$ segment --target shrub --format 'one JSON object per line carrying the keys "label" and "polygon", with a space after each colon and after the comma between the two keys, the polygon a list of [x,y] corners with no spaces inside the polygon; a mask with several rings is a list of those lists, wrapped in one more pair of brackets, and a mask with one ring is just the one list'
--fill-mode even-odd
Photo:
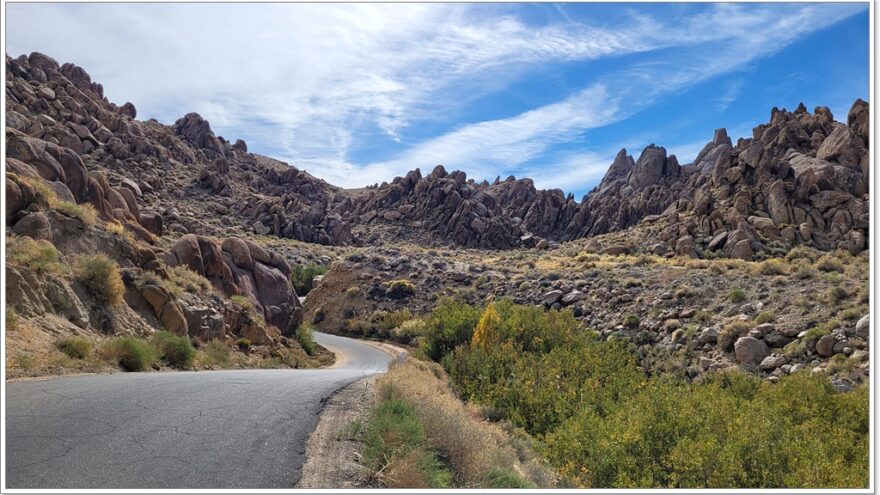
{"label": "shrub", "polygon": [[205,358],[205,364],[208,364],[224,366],[228,364],[230,360],[230,348],[225,342],[215,339],[205,344],[203,351]]}
{"label": "shrub", "polygon": [[20,316],[14,307],[8,304],[6,305],[5,320],[5,329],[9,331],[17,331],[21,322]]}
{"label": "shrub", "polygon": [[378,327],[386,331],[390,331],[398,327],[405,322],[414,318],[408,308],[403,308],[403,309],[385,313],[383,313],[379,322]]}
{"label": "shrub", "polygon": [[414,285],[407,280],[399,279],[397,280],[393,280],[387,283],[386,296],[395,299],[401,299],[409,297],[415,294],[416,290]]}
{"label": "shrub", "polygon": [[6,258],[8,263],[24,266],[39,272],[47,272],[56,273],[60,272],[62,266],[59,261],[59,255],[53,244],[45,240],[36,240],[26,236],[9,235],[7,238]]}
{"label": "shrub", "polygon": [[251,346],[252,345],[250,340],[246,338],[240,338],[235,343],[237,348],[242,351],[246,352],[250,350]]}
{"label": "shrub", "polygon": [[314,277],[325,274],[329,270],[329,266],[314,264],[308,264],[304,265],[296,265],[291,268],[291,281],[296,293],[300,296],[304,296],[310,292],[314,286]]}
{"label": "shrub", "polygon": [[746,298],[746,294],[744,290],[740,288],[733,288],[728,294],[728,300],[734,303],[744,302]]}
{"label": "shrub", "polygon": [[795,273],[796,278],[803,280],[815,278],[819,271],[811,265],[806,263],[801,263],[797,265],[797,269]]}
{"label": "shrub", "polygon": [[250,298],[246,296],[240,295],[233,295],[228,298],[232,303],[246,311],[253,310],[253,304]]}
{"label": "shrub", "polygon": [[300,324],[295,331],[295,339],[308,354],[313,355],[317,349],[317,345],[314,339],[314,335],[312,327],[306,324]]}
{"label": "shrub", "polygon": [[735,342],[738,338],[746,334],[753,326],[748,322],[742,321],[734,321],[724,326],[718,336],[718,344],[721,349],[728,352],[733,350]]}
{"label": "shrub", "polygon": [[360,288],[356,286],[351,286],[353,287],[349,287],[346,291],[346,295],[349,297],[357,297],[361,292]]}
{"label": "shrub", "polygon": [[49,207],[64,214],[78,219],[88,225],[95,225],[98,217],[97,212],[91,205],[71,203],[58,197],[56,192],[49,184],[42,180],[38,179],[22,178],[18,179],[28,184],[33,187],[37,195],[45,199]]}
{"label": "shrub", "polygon": [[72,338],[67,338],[60,341],[56,344],[59,350],[60,350],[69,357],[75,359],[83,359],[91,353],[92,346],[91,342],[84,338],[80,337],[70,337]]}
{"label": "shrub", "polygon": [[842,273],[844,272],[844,266],[841,260],[837,256],[830,254],[824,254],[815,264],[816,268],[824,272],[833,272],[831,271]]}
{"label": "shrub", "polygon": [[845,288],[840,286],[836,286],[829,289],[827,295],[828,302],[835,305],[839,304],[851,296],[851,292]]}
{"label": "shrub", "polygon": [[77,259],[75,269],[76,278],[101,302],[114,306],[120,305],[123,301],[125,287],[116,262],[103,253],[91,255],[86,255]]}
{"label": "shrub", "polygon": [[114,361],[126,371],[142,371],[151,367],[157,360],[155,349],[147,343],[139,339],[132,337],[117,337],[107,343],[102,350],[102,354],[107,358]]}
{"label": "shrub", "polygon": [[759,325],[761,324],[768,323],[775,321],[775,313],[771,311],[765,311],[760,313],[755,317],[754,322]]}
{"label": "shrub", "polygon": [[159,331],[153,337],[153,343],[157,351],[160,358],[168,365],[178,368],[187,368],[191,367],[196,352],[187,336],[179,336],[167,331]]}
{"label": "shrub", "polygon": [[788,273],[788,269],[784,263],[776,259],[770,259],[762,262],[758,264],[758,272],[763,275],[773,276],[774,275],[783,275]]}
{"label": "shrub", "polygon": [[633,329],[634,328],[638,328],[640,324],[640,318],[636,315],[631,314],[626,316],[623,323],[625,327]]}
{"label": "shrub", "polygon": [[214,291],[213,286],[209,280],[203,276],[182,265],[178,265],[171,267],[166,267],[169,281],[173,284],[172,292],[179,294],[183,291],[196,294],[203,293],[209,293]]}
{"label": "shrub", "polygon": [[528,281],[524,281],[520,283],[518,287],[520,291],[525,291],[531,288],[531,283]]}
{"label": "shrub", "polygon": [[444,300],[434,309],[429,317],[425,319],[425,340],[423,344],[423,351],[431,359],[439,361],[457,347],[470,341],[475,327],[481,315],[480,309],[467,304],[451,300]]}

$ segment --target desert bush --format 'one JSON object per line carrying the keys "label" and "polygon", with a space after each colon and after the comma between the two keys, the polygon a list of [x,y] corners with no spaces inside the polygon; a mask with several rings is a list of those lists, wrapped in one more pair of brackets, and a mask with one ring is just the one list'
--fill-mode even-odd
{"label": "desert bush", "polygon": [[351,286],[353,287],[349,287],[346,291],[346,295],[349,297],[356,297],[361,294],[361,292],[360,288],[356,286]]}
{"label": "desert bush", "polygon": [[296,265],[291,268],[291,281],[296,293],[300,296],[304,296],[310,292],[314,286],[314,279],[316,276],[323,275],[329,270],[329,266],[316,264],[308,264],[304,265]]}
{"label": "desert bush", "polygon": [[733,350],[735,342],[738,338],[745,335],[752,327],[752,323],[745,321],[735,321],[725,325],[719,334],[718,339],[718,346],[723,350],[728,352]]}
{"label": "desert bush", "polygon": [[240,350],[245,352],[249,351],[252,345],[250,340],[246,338],[239,338],[235,343],[236,347]]}
{"label": "desert bush", "polygon": [[313,355],[317,349],[317,345],[314,339],[314,333],[312,327],[306,324],[300,324],[297,328],[294,335],[296,340],[307,354]]}
{"label": "desert bush", "polygon": [[623,323],[625,327],[630,328],[638,328],[641,322],[640,317],[636,315],[631,314],[626,316]]}
{"label": "desert bush", "polygon": [[185,336],[179,336],[167,331],[160,331],[153,335],[153,343],[158,353],[159,358],[167,364],[177,368],[191,368],[196,352],[189,339]]}
{"label": "desert bush", "polygon": [[619,403],[619,407],[604,416],[585,409],[547,437],[547,452],[553,464],[580,486],[607,487],[735,487],[752,488],[783,487],[866,487],[868,477],[868,432],[867,387],[848,393],[836,393],[826,378],[800,373],[785,378],[775,385],[738,374],[720,377],[698,385],[672,381],[655,381]]}
{"label": "desert bush", "polygon": [[157,360],[156,352],[153,346],[142,340],[132,337],[117,337],[107,342],[101,349],[101,353],[103,357],[116,363],[126,371],[143,371],[151,367]]}
{"label": "desert bush", "polygon": [[378,327],[383,330],[390,331],[398,327],[405,322],[414,318],[414,317],[407,307],[396,311],[383,313],[378,322]]}
{"label": "desert bush", "polygon": [[36,240],[26,236],[11,235],[7,237],[6,256],[7,262],[16,265],[25,266],[35,271],[53,273],[59,273],[62,269],[58,252],[51,242],[44,240]]}
{"label": "desert bush", "polygon": [[389,281],[387,284],[386,291],[386,296],[395,299],[401,299],[409,297],[415,294],[416,290],[414,285],[410,281],[402,279]]}
{"label": "desert bush", "polygon": [[75,359],[84,359],[91,353],[92,345],[90,341],[81,337],[70,337],[59,341],[56,345],[60,351],[61,351],[69,357]]}
{"label": "desert bush", "polygon": [[204,355],[204,364],[224,366],[228,364],[230,360],[230,348],[224,341],[214,339],[205,344],[202,352]]}
{"label": "desert bush", "polygon": [[[565,477],[582,487],[865,487],[868,481],[868,391],[866,385],[846,393],[836,393],[826,377],[804,372],[781,378],[776,385],[742,373],[709,374],[703,381],[691,383],[665,375],[644,376],[627,346],[618,340],[601,341],[565,323],[565,317],[518,307],[502,300],[481,313],[485,326],[469,344],[461,344],[442,358],[459,395],[488,408],[542,440],[542,452]],[[725,326],[719,343],[723,347],[731,346],[736,337],[748,331],[753,323],[738,321]],[[832,365],[843,370],[851,364],[839,357]],[[838,323],[833,321],[820,326],[826,332]],[[533,327],[542,329],[539,333],[530,333]]]}
{"label": "desert bush", "polygon": [[769,276],[778,275],[783,275],[788,273],[788,268],[783,262],[777,259],[769,259],[759,263],[757,266],[758,273]]}
{"label": "desert bush", "polygon": [[214,291],[213,285],[208,279],[185,266],[181,265],[166,267],[166,272],[168,275],[168,280],[173,284],[172,291],[179,295],[183,291],[196,294],[203,293],[209,293]]}
{"label": "desert bush", "polygon": [[74,270],[77,280],[81,283],[101,302],[114,306],[122,305],[125,287],[116,262],[103,253],[91,255],[84,255],[77,259]]}
{"label": "desert bush", "polygon": [[746,297],[746,294],[744,290],[740,288],[734,288],[729,292],[727,297],[730,302],[737,303],[745,301]]}
{"label": "desert bush", "polygon": [[826,296],[829,303],[836,305],[851,297],[852,293],[846,288],[838,285],[833,287],[829,288]]}
{"label": "desert bush", "polygon": [[481,316],[480,309],[467,304],[451,300],[444,300],[434,309],[429,317],[425,319],[425,339],[423,345],[423,351],[430,358],[439,362],[444,356],[452,352],[456,347],[470,342],[475,327]]}
{"label": "desert bush", "polygon": [[770,323],[774,321],[776,317],[774,312],[770,311],[764,311],[755,316],[754,323],[758,325],[766,323]]}
{"label": "desert bush", "polygon": [[98,217],[97,212],[90,204],[78,204],[69,202],[58,197],[55,191],[49,184],[42,180],[25,178],[22,177],[18,179],[33,187],[37,195],[44,198],[49,207],[68,216],[76,218],[88,225],[95,225]]}
{"label": "desert bush", "polygon": [[843,263],[840,258],[833,254],[825,254],[815,263],[815,267],[819,270],[825,272],[836,272],[843,273],[845,269]]}

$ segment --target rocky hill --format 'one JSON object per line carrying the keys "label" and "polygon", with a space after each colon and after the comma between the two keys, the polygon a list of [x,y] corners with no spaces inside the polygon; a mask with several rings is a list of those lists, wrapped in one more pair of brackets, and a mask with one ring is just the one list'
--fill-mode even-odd
{"label": "rocky hill", "polygon": [[773,108],[770,122],[755,127],[752,138],[742,139],[734,146],[724,129],[719,129],[691,164],[680,165],[676,157],[654,143],[646,147],[636,161],[622,148],[599,185],[579,203],[559,190],[538,190],[529,178],[477,183],[460,171],[449,173],[440,165],[424,178],[418,169],[369,191],[358,200],[347,220],[359,231],[373,232],[376,224],[396,229],[394,234],[428,231],[436,239],[463,246],[499,249],[534,246],[543,241],[567,241],[626,229],[662,214],[667,225],[652,238],[652,251],[658,254],[669,252],[692,257],[714,256],[716,250],[731,258],[751,259],[803,244],[826,250],[842,247],[855,254],[866,248],[868,221],[868,103],[856,100],[845,123],[836,122],[827,107],[817,107],[812,115],[802,105],[793,112]]}

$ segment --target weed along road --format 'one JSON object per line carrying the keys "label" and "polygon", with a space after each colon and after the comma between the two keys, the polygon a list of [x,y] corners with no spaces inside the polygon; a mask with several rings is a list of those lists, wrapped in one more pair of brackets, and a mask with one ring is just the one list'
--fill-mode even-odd
{"label": "weed along road", "polygon": [[333,368],[314,370],[239,370],[188,372],[159,372],[86,375],[10,382],[6,384],[6,417],[7,487],[18,488],[290,488],[299,479],[307,438],[316,426],[323,401],[336,390],[363,377],[386,371],[391,354],[357,340],[317,333],[316,341],[337,353],[337,363]]}

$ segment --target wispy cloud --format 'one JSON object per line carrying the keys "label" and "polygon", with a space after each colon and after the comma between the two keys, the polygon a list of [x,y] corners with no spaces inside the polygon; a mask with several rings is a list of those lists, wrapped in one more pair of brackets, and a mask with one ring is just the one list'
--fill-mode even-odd
{"label": "wispy cloud", "polygon": [[[584,132],[624,119],[668,94],[720,74],[738,70],[809,33],[845,18],[863,7],[816,5],[711,5],[669,20],[635,11],[614,22],[573,20],[561,7],[565,19],[538,25],[519,15],[516,9],[499,5],[426,4],[8,4],[7,49],[13,56],[36,49],[86,67],[114,101],[134,101],[141,115],[169,123],[187,111],[200,111],[221,135],[248,140],[250,149],[284,159],[343,186],[361,186],[439,163],[466,170],[475,177],[487,177],[526,170],[541,184],[571,189],[597,175],[577,166],[607,153],[585,150],[564,154],[555,149],[581,136]],[[456,125],[444,134],[413,139],[422,122],[441,119],[465,103],[504,88],[525,75],[549,69],[551,63],[592,61],[640,53],[639,59],[609,74],[600,74],[560,100],[508,117]],[[379,138],[394,143],[399,152],[393,158],[360,163],[353,158],[353,150]],[[548,164],[548,156],[572,158]]]}

